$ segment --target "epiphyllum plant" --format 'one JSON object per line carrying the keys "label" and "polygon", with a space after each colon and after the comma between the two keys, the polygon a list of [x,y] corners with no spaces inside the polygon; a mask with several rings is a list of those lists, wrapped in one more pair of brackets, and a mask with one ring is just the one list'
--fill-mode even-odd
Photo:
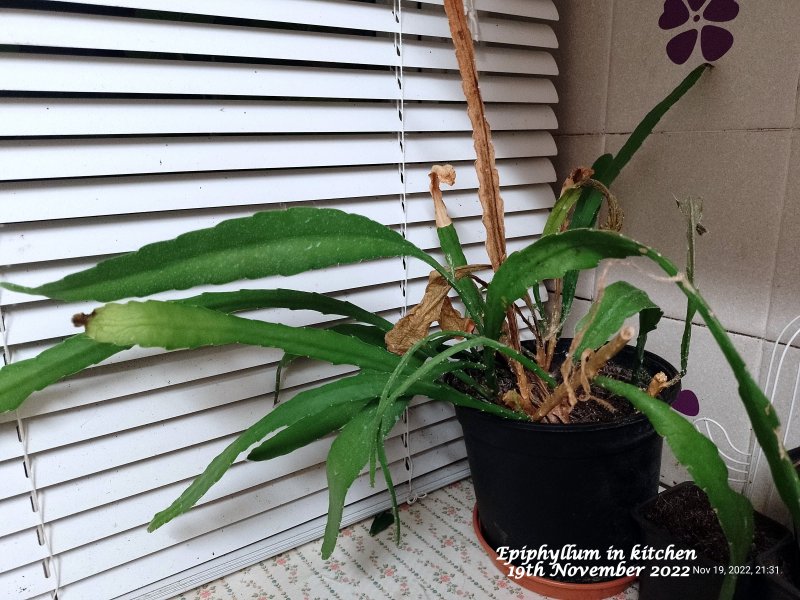
{"label": "epiphyllum plant", "polygon": [[[510,419],[567,421],[581,389],[593,384],[625,398],[648,417],[713,501],[731,545],[731,562],[741,565],[753,530],[748,501],[728,488],[726,470],[713,444],[654,396],[665,382],[653,380],[646,390],[596,374],[633,336],[631,328],[620,328],[628,317],[640,315],[639,348],[661,313],[643,292],[624,282],[609,285],[582,322],[562,368],[562,384],[549,373],[556,341],[573,302],[578,270],[594,268],[604,259],[647,258],[667,274],[688,298],[689,314],[699,312],[731,365],[745,405],[780,492],[796,521],[800,523],[800,483],[776,434],[779,422],[716,318],[685,275],[656,251],[614,232],[591,229],[604,197],[614,206],[608,187],[661,117],[701,76],[704,66],[697,69],[641,122],[617,156],[604,155],[589,169],[578,170],[566,184],[540,240],[506,257],[502,202],[491,140],[480,97],[472,46],[460,0],[445,0],[473,127],[488,254],[495,275],[487,285],[473,275],[481,266],[468,265],[439,191],[439,180],[452,181],[452,169],[435,167],[430,178],[444,265],[392,230],[366,218],[329,209],[303,208],[264,212],[157,243],[33,289],[4,282],[6,288],[65,301],[113,302],[74,319],[85,331],[32,358],[0,369],[0,411],[15,410],[30,394],[135,345],[173,349],[238,343],[281,348],[289,355],[358,366],[361,372],[301,393],[274,408],[223,451],[171,506],[154,516],[149,529],[154,530],[192,507],[241,454],[257,444],[247,458],[261,461],[290,452],[332,432],[338,432],[328,455],[329,517],[322,552],[327,558],[334,548],[347,489],[368,464],[373,477],[379,465],[392,491],[383,441],[413,395],[420,394]],[[397,326],[353,304],[314,293],[284,289],[207,293],[174,301],[113,301],[205,285],[296,273],[352,262],[396,256],[415,257],[433,268],[425,297]],[[233,313],[270,307],[310,310],[346,317],[355,322],[324,329],[288,326],[240,317]],[[524,314],[538,343],[535,356],[521,349],[516,315]],[[548,311],[536,296],[540,281],[555,280],[557,303]],[[459,315],[447,297],[452,288],[464,303],[466,316]],[[500,390],[499,372],[512,372],[516,381],[511,389]],[[435,320],[444,330],[427,336]],[[456,378],[465,393],[444,382]]]}

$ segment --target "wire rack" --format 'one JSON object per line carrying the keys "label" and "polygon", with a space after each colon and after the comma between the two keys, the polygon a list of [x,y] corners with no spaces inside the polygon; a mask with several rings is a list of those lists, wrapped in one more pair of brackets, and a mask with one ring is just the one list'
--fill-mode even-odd
{"label": "wire rack", "polygon": [[[772,344],[769,364],[763,380],[763,390],[778,413],[783,427],[783,435],[782,440],[785,446],[795,441],[790,435],[800,395],[800,361],[791,360],[790,351],[794,345],[797,352],[800,339],[800,314],[785,326]],[[725,427],[715,419],[701,416],[693,421],[696,428],[716,444],[722,457],[729,469],[729,482],[747,496],[753,498],[755,483],[761,478],[766,477],[765,466],[762,462],[762,453],[753,436],[747,449],[739,447],[734,443]]]}

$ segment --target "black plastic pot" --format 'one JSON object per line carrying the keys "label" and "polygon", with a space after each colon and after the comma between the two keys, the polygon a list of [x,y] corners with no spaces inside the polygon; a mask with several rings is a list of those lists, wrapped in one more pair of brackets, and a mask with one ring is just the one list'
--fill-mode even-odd
{"label": "black plastic pot", "polygon": [[[677,559],[673,556],[663,560],[647,560],[639,581],[639,600],[673,600],[677,598],[690,598],[694,600],[718,600],[725,572],[729,567],[711,559],[690,547],[677,536],[649,520],[646,516],[655,499],[651,499],[634,509],[634,517],[642,531],[642,543],[659,551],[671,547],[675,552],[694,550],[697,558],[689,559]],[[778,523],[759,513],[755,513],[755,524],[765,540],[771,540],[769,547],[761,551],[744,565],[734,565],[738,575],[734,600],[783,600],[796,599],[800,596],[783,595],[790,586],[782,582],[780,577],[769,575],[769,571],[775,569],[778,564],[777,556],[792,548],[791,535],[788,530]],[[665,500],[695,486],[693,482],[683,482],[662,493]]]}
{"label": "black plastic pot", "polygon": [[[768,600],[800,600],[800,548],[798,540],[798,528],[795,524],[793,542],[764,553],[756,558],[757,562],[766,572],[759,582],[756,597]],[[796,469],[800,474],[800,447],[788,451],[789,457]],[[774,573],[775,566],[780,570],[781,574]]]}
{"label": "black plastic pot", "polygon": [[[581,567],[618,565],[620,560],[606,558],[610,547],[621,550],[627,557],[632,546],[639,542],[639,532],[631,516],[631,508],[657,494],[661,460],[662,440],[641,413],[617,423],[557,425],[504,420],[472,409],[457,408],[456,412],[463,429],[475,492],[481,529],[485,540],[503,556],[502,547],[519,550],[546,547],[553,550],[570,547],[579,552],[597,551],[600,559],[560,558],[557,564]],[[545,577],[571,582],[596,582],[617,577],[583,577],[577,569],[570,573],[556,572],[547,564]],[[671,378],[677,373],[673,367],[653,353],[646,353],[644,367],[652,374],[663,371]],[[636,349],[627,346],[613,362],[633,368]],[[679,385],[669,389],[669,403],[678,394]]]}
{"label": "black plastic pot", "polygon": [[[763,574],[758,577],[754,583],[753,597],[765,600],[800,600],[800,590],[797,586],[797,582],[800,575],[800,556],[797,549],[797,544],[787,543],[759,555],[756,559],[756,563],[763,570]],[[777,569],[779,573],[773,572]]]}

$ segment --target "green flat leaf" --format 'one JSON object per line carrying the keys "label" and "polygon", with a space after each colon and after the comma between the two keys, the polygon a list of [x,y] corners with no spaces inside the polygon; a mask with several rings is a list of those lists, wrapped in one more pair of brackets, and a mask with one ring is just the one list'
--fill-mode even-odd
{"label": "green flat leaf", "polygon": [[[392,516],[395,523],[396,543],[399,544],[401,537],[399,507],[396,492],[392,479],[391,472],[386,453],[384,440],[382,439],[378,445],[377,450],[377,454],[386,485],[390,495]],[[374,481],[371,480],[371,486],[374,486]]]}
{"label": "green flat leaf", "polygon": [[633,240],[612,232],[588,230],[572,230],[545,236],[526,248],[511,254],[496,272],[488,289],[486,301],[485,336],[498,340],[506,309],[510,304],[523,296],[529,287],[544,279],[556,279],[564,276],[567,272],[593,268],[602,260],[608,258],[622,258],[645,255],[647,249]]}
{"label": "green flat leaf", "polygon": [[155,515],[147,530],[153,531],[191,508],[228,469],[240,454],[272,432],[282,427],[290,427],[310,415],[324,412],[334,407],[341,407],[352,402],[358,403],[375,398],[381,393],[388,374],[361,373],[354,376],[338,380],[298,394],[288,401],[277,406],[268,414],[246,430],[208,465],[204,471],[181,495],[171,506]]}
{"label": "green flat leaf", "polygon": [[[583,337],[573,356],[574,360],[579,360],[584,349],[588,348],[594,350],[601,346],[620,330],[626,319],[644,311],[657,311],[659,320],[663,313],[650,299],[645,292],[623,281],[618,281],[607,286],[603,292],[599,302],[593,303],[589,311],[577,324],[575,329],[576,335],[583,330]],[[646,318],[648,324],[652,324],[653,318],[652,314]]]}
{"label": "green flat leaf", "polygon": [[421,394],[436,400],[441,401],[448,402],[456,406],[460,406],[477,410],[513,420],[521,420],[525,421],[529,420],[526,415],[512,411],[506,407],[485,401],[479,400],[443,384],[420,382],[416,382],[411,388],[411,393],[416,394]]}
{"label": "green flat leaf", "polygon": [[33,392],[41,390],[65,377],[81,371],[110,357],[126,348],[111,344],[97,342],[84,334],[80,334],[69,338],[33,358],[9,364],[0,369],[0,412],[6,412],[17,409]]}
{"label": "green flat leaf", "polygon": [[282,377],[284,370],[300,357],[296,355],[288,353],[284,353],[277,365],[275,374],[274,397],[273,403],[276,405],[280,402],[280,396],[282,389]]}
{"label": "green flat leaf", "polygon": [[[440,242],[440,246],[446,258],[449,267],[454,277],[456,268],[468,265],[455,227],[452,223],[445,227],[437,227],[437,234]],[[464,303],[468,316],[476,323],[476,328],[480,331],[482,327],[483,309],[484,301],[476,284],[470,277],[464,277],[457,281],[455,288]]]}
{"label": "green flat leaf", "polygon": [[[353,337],[382,349],[385,349],[384,336],[384,330],[375,326],[349,323],[343,323],[327,328],[330,331]],[[276,369],[275,380],[274,403],[279,403],[282,384],[282,375],[285,369],[289,367],[292,363],[300,357],[294,354],[285,353],[279,362]]]}
{"label": "green flat leaf", "polygon": [[644,117],[631,134],[626,142],[614,158],[613,162],[609,169],[601,174],[600,181],[607,185],[611,184],[640,147],[664,115],[694,86],[706,69],[710,68],[711,64],[702,64],[691,71],[665,98]]}
{"label": "green flat leaf", "polygon": [[353,337],[381,349],[385,349],[385,331],[375,326],[351,323],[340,323],[326,329],[344,335]]}
{"label": "green flat leaf", "polygon": [[[327,460],[327,469],[329,493],[329,507],[325,533],[321,553],[323,559],[328,559],[333,552],[341,523],[344,504],[347,491],[369,461],[372,441],[374,440],[374,431],[371,426],[377,414],[377,405],[371,405],[352,419],[341,431],[332,444]],[[380,432],[381,440],[387,435],[407,405],[407,401],[400,401],[395,403],[388,412]]]}
{"label": "green flat leaf", "polygon": [[681,340],[680,355],[680,372],[682,376],[685,375],[688,369],[688,363],[691,341],[692,327],[692,323],[696,310],[691,299],[687,303],[687,308],[684,321],[684,328]]}
{"label": "green flat leaf", "polygon": [[641,368],[643,364],[645,347],[648,334],[656,329],[664,312],[658,307],[652,308],[645,308],[640,311],[639,316],[639,322],[640,322],[636,348],[637,352],[637,360],[636,369]]}
{"label": "green flat leaf", "polygon": [[[646,415],[657,432],[664,437],[678,460],[685,466],[696,483],[707,495],[716,513],[728,541],[731,565],[744,565],[753,537],[753,516],[752,507],[747,499],[730,488],[728,481],[728,470],[715,445],[695,429],[693,425],[663,402],[650,396],[632,385],[604,377],[597,377],[593,382],[614,394],[625,397],[639,410]],[[735,585],[735,576],[728,576],[725,581],[720,599],[732,599]]]}
{"label": "green flat leaf", "polygon": [[309,310],[324,314],[345,316],[374,326],[384,331],[389,331],[392,327],[392,323],[381,317],[347,301],[339,300],[318,293],[278,288],[280,289],[248,289],[230,292],[211,292],[173,302],[203,307],[226,313],[230,313],[268,308],[285,308],[293,310]]}
{"label": "green flat leaf", "polygon": [[[593,227],[595,226],[598,213],[603,201],[602,195],[594,188],[582,189],[580,196],[568,227],[569,230]],[[579,275],[579,271],[570,271],[565,274],[563,279],[562,304],[562,313],[561,318],[563,323],[571,311],[577,287]],[[593,163],[592,167],[595,172],[595,179],[604,184],[603,173],[611,168],[614,157],[610,154],[603,154]]]}
{"label": "green flat leaf", "polygon": [[[339,403],[316,410],[310,405],[308,397],[304,400],[308,413],[251,451],[247,458],[252,461],[263,461],[287,454],[312,442],[342,427],[374,400],[374,396],[365,398],[355,398],[343,403]],[[327,401],[324,391],[320,397]]]}
{"label": "green flat leaf", "polygon": [[[485,337],[465,334],[465,340],[447,348],[414,370],[407,372],[408,356],[423,344],[458,335],[458,332],[437,332],[417,342],[402,359],[388,379],[380,397],[374,423],[372,429],[374,435],[384,421],[386,415],[396,403],[400,397],[409,393],[413,394],[415,385],[420,386],[415,389],[424,389],[424,384],[434,382],[443,372],[463,368],[461,362],[449,362],[450,358],[465,350],[480,346],[497,350],[517,360],[528,369],[542,371],[540,367],[523,355],[500,343]],[[459,399],[454,395],[446,400],[457,403]],[[554,380],[548,375],[547,383],[554,385]],[[371,463],[371,475],[374,475],[373,467],[375,463]],[[475,401],[479,406],[484,402]],[[513,415],[513,411],[504,410]],[[480,406],[480,410],[488,410]],[[373,438],[377,442],[377,437]]]}
{"label": "green flat leaf", "polygon": [[[599,157],[592,166],[595,172],[594,178],[609,187],[638,150],[657,124],[675,103],[693,87],[703,73],[711,65],[705,64],[695,69],[666,97],[644,117],[634,130],[616,156],[606,154]],[[583,191],[576,206],[569,228],[577,229],[595,226],[598,212],[602,203],[602,195],[592,188]],[[578,272],[570,272],[565,277],[562,296],[563,300],[562,314],[564,318],[569,314],[574,298],[578,277]]]}
{"label": "green flat leaf", "polygon": [[289,353],[338,364],[350,364],[377,371],[392,371],[400,360],[398,356],[349,336],[322,329],[289,326],[241,318],[204,308],[157,301],[147,301],[122,304],[109,304],[96,310],[89,319],[86,328],[89,336],[100,342],[128,346],[159,347],[171,349],[234,344],[242,344],[280,348]]}
{"label": "green flat leaf", "polygon": [[654,250],[648,249],[646,255],[654,262],[670,277],[675,279],[676,284],[687,297],[691,306],[700,314],[730,366],[738,384],[738,392],[749,418],[751,425],[769,465],[775,487],[789,511],[795,524],[800,524],[800,480],[782,442],[782,434],[779,420],[773,406],[748,371],[743,360],[734,346],[728,334],[704,299],[685,277],[679,274],[677,267]]}
{"label": "green flat leaf", "polygon": [[261,212],[249,217],[227,220],[212,228],[189,232],[171,240],[148,245],[135,252],[104,261],[92,268],[37,287],[27,287],[4,283],[4,287],[21,292],[69,301],[82,300],[110,301],[131,297],[142,297],[168,290],[182,290],[201,285],[220,284],[243,279],[255,279],[273,275],[291,275],[314,269],[372,259],[407,255],[421,259],[437,269],[447,272],[434,259],[392,230],[367,218],[332,209],[297,207],[284,210]]}
{"label": "green flat leaf", "polygon": [[587,188],[574,188],[566,191],[556,202],[552,209],[544,228],[543,227],[542,236],[559,232],[563,224],[566,220],[571,210],[576,204],[582,193]]}
{"label": "green flat leaf", "polygon": [[[80,334],[67,339],[33,358],[10,364],[0,369],[0,413],[15,410],[34,392],[42,389],[70,375],[77,373],[130,347],[99,343],[84,334]],[[267,308],[282,308],[312,310],[325,314],[332,314],[350,317],[375,326],[383,331],[388,331],[393,326],[390,322],[349,302],[333,299],[317,293],[282,289],[270,290],[243,290],[232,292],[207,293],[173,302],[195,306],[200,306],[228,313]]]}
{"label": "green flat leaf", "polygon": [[[587,188],[582,190],[570,223],[569,229],[577,229],[591,227],[595,225],[598,212],[602,203],[603,197],[598,190],[591,188]],[[595,173],[593,177],[608,187],[612,184],[613,178],[609,180],[609,175],[613,170],[614,159],[613,155],[606,153],[597,158],[591,166]]]}
{"label": "green flat leaf", "polygon": [[393,511],[389,510],[385,510],[374,517],[373,521],[368,532],[371,536],[375,536],[392,526],[395,522]]}

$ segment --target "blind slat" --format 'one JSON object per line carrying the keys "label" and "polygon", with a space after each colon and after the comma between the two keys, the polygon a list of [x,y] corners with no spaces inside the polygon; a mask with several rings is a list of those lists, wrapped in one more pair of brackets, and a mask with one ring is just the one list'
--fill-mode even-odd
{"label": "blind slat", "polygon": [[[233,440],[232,435],[175,452],[155,457],[146,461],[125,465],[125,481],[118,478],[111,479],[104,473],[86,476],[79,482],[72,481],[45,489],[42,493],[48,504],[48,521],[58,521],[87,510],[117,502],[149,491],[160,490],[163,486],[178,483],[178,487],[170,492],[173,496],[159,492],[160,496],[154,504],[162,503],[161,507],[156,506],[153,510],[159,510],[172,501],[196,474],[198,469],[207,464]],[[409,416],[414,421],[410,427],[416,429],[443,421],[453,415],[445,405],[430,403],[424,406],[414,407]],[[250,476],[256,476],[259,481],[291,474],[293,462],[285,458],[282,462],[269,466],[269,472],[263,470],[269,463],[262,463],[261,470],[249,466]],[[308,461],[324,462],[327,451],[322,442],[319,447],[310,448],[301,460]],[[143,519],[149,519],[153,514],[145,514]],[[243,463],[245,459],[241,457],[236,463]],[[90,516],[83,512],[82,517]]]}
{"label": "blind slat", "polygon": [[[0,179],[12,180],[203,171],[340,166],[398,163],[403,158],[395,135],[310,136],[245,137],[227,138],[222,136],[205,138],[132,139],[46,140],[0,141],[0,161],[4,166]],[[417,134],[406,136],[406,159],[411,162],[453,161],[468,160],[475,156],[471,138],[466,134],[445,133],[441,134]],[[555,149],[552,137],[548,132],[500,132],[493,137],[498,158],[551,155]]]}
{"label": "blind slat", "polygon": [[[138,495],[93,508],[94,514],[79,513],[46,525],[55,543],[54,552],[65,552],[91,543],[95,540],[108,538],[120,532],[143,528],[157,511],[164,509],[191,483],[191,478],[167,484],[152,490],[145,489]],[[241,460],[231,468],[230,475],[216,485],[198,502],[198,506],[206,506],[247,493],[256,488],[272,483],[280,485],[295,472],[323,465],[331,442],[329,437],[308,445],[293,457],[282,457],[260,464]],[[414,451],[421,452],[461,437],[457,422],[447,418],[453,415],[432,404],[416,407],[409,414],[409,430],[414,433]],[[235,514],[235,521],[248,516],[247,511],[258,511],[251,498],[242,498],[234,501],[229,510]],[[404,452],[398,431],[386,442],[390,460],[398,460]],[[203,465],[195,460],[191,460],[195,470]],[[323,479],[320,489],[327,483]]]}
{"label": "blind slat", "polygon": [[[375,66],[399,66],[400,59],[392,38],[334,34],[204,24],[77,14],[60,14],[14,9],[0,9],[0,44],[68,49],[94,49],[108,51],[154,52],[166,54],[206,55],[212,47],[215,55],[232,59],[264,59],[327,63],[344,63]],[[548,53],[523,51],[518,49],[486,47],[477,50],[476,59],[479,70],[534,74],[556,74],[554,59]],[[451,43],[410,41],[404,45],[403,63],[407,68],[458,69]],[[488,42],[513,36],[513,43],[526,45],[546,38],[548,47],[554,38],[550,27],[535,23],[514,23],[493,20],[482,23],[482,28],[491,32]]]}
{"label": "blind slat", "polygon": [[[399,100],[400,94],[395,76],[383,71],[362,70],[357,73],[358,85],[353,86],[353,73],[346,69],[268,65],[246,65],[158,60],[14,54],[0,55],[0,68],[5,76],[0,82],[0,91],[66,93],[179,95],[204,95],[317,98]],[[554,103],[558,99],[553,83],[546,79],[490,75],[481,78],[481,88],[485,102]],[[458,75],[407,72],[404,77],[406,101],[464,101]]]}
{"label": "blind slat", "polygon": [[47,550],[46,546],[40,545],[30,531],[23,531],[5,537],[0,539],[0,544],[2,544],[3,551],[0,555],[0,573],[12,570],[21,566],[39,561],[43,561],[47,556]]}
{"label": "blind slat", "polygon": [[[397,106],[387,103],[258,102],[221,100],[216,102],[201,100],[148,100],[86,99],[81,100],[0,98],[0,110],[5,117],[0,124],[0,136],[76,136],[216,134],[257,133],[363,133],[396,132],[400,121]],[[408,104],[403,111],[406,132],[471,131],[464,105]],[[494,130],[554,129],[556,124],[552,109],[543,105],[489,105],[486,112]]]}
{"label": "blind slat", "polygon": [[[38,518],[32,507],[29,495],[17,495],[6,499],[0,500],[0,514],[3,514],[3,518],[0,522],[0,544],[2,544],[2,537],[14,533],[28,529],[34,529],[38,524]],[[32,537],[28,531],[28,537]]]}
{"label": "blind slat", "polygon": [[[288,6],[278,2],[265,3],[258,0],[228,0],[223,7],[213,0],[173,0],[167,8],[183,13],[272,22],[289,23],[346,29],[364,29],[383,32],[394,32],[398,28],[390,7],[357,2],[329,0],[293,0]],[[477,10],[490,12],[496,15],[519,16],[548,21],[559,20],[553,0],[476,0],[475,5]],[[424,0],[425,10],[405,10],[404,33],[411,35],[425,35],[439,37],[449,37],[449,31],[442,7],[431,11],[431,5],[443,6],[443,0]],[[130,8],[158,11],[164,11],[165,5],[157,0],[83,0],[81,4],[91,6]],[[499,35],[485,40],[495,42],[504,42],[506,37]],[[484,14],[480,14],[481,22],[490,18]],[[53,0],[65,3],[73,0]]]}
{"label": "blind slat", "polygon": [[[159,574],[166,565],[170,572],[177,572],[230,551],[280,533],[297,523],[298,515],[303,515],[303,521],[323,515],[327,510],[327,491],[322,490],[224,527],[231,534],[224,536],[214,535],[215,529],[193,538],[189,532],[186,539],[177,545],[174,538],[167,538],[173,543],[165,542],[158,532],[149,535],[141,530],[135,535],[122,534],[106,542],[85,548],[80,548],[59,557],[59,565],[63,572],[71,575],[61,577],[61,585],[70,585],[69,594],[77,598],[110,598],[160,579]],[[0,589],[19,591],[31,597],[54,589],[55,581],[44,578],[41,563],[33,563],[17,569],[0,574]],[[421,475],[465,458],[463,442],[458,441],[415,456],[415,470]],[[368,475],[362,475],[352,487],[351,503],[374,494],[376,490],[369,486]],[[73,585],[91,575],[93,568],[100,576],[85,581],[83,585]],[[396,478],[400,473],[401,464],[395,462],[391,467]],[[140,560],[155,554],[155,561]],[[71,600],[67,595],[67,590],[62,589],[62,595]],[[110,556],[106,552],[116,552],[116,556]],[[165,564],[165,555],[171,559]]]}
{"label": "blind slat", "polygon": [[[178,174],[99,178],[78,180],[33,181],[0,183],[0,200],[8,223],[154,212],[169,208],[173,211],[216,207],[257,205],[400,194],[403,188],[395,165],[344,168],[312,169]],[[554,174],[548,158],[524,158],[497,161],[501,184],[511,186],[541,184],[550,180]],[[407,193],[428,193],[430,164],[410,165],[406,167]],[[452,190],[476,189],[477,179],[471,163],[452,161],[458,176]],[[543,195],[553,201],[550,186],[538,185],[531,197],[534,204]],[[0,300],[9,292],[0,289]]]}
{"label": "blind slat", "polygon": [[[397,26],[389,6],[343,0],[294,0],[290,3],[276,2],[265,2],[261,0],[228,0],[224,3],[214,0],[171,0],[167,7],[179,14],[191,14],[276,22],[339,28],[362,28],[368,30],[391,32],[396,30]],[[87,6],[112,7],[149,10],[163,12],[167,6],[160,0],[81,0],[80,4]],[[75,0],[54,0],[55,2],[72,4]]]}
{"label": "blind slat", "polygon": [[24,46],[42,46],[69,49],[89,49],[197,55],[213,54],[222,57],[244,57],[254,59],[267,59],[397,66],[400,60],[390,37],[352,36],[288,30],[211,25],[195,23],[76,14],[54,13],[12,9],[0,9],[0,44]]}
{"label": "blind slat", "polygon": [[[538,19],[555,21],[558,20],[558,14],[555,6],[552,0],[475,0],[474,4],[477,10],[508,14]],[[443,0],[420,0],[423,4],[443,6]]]}

